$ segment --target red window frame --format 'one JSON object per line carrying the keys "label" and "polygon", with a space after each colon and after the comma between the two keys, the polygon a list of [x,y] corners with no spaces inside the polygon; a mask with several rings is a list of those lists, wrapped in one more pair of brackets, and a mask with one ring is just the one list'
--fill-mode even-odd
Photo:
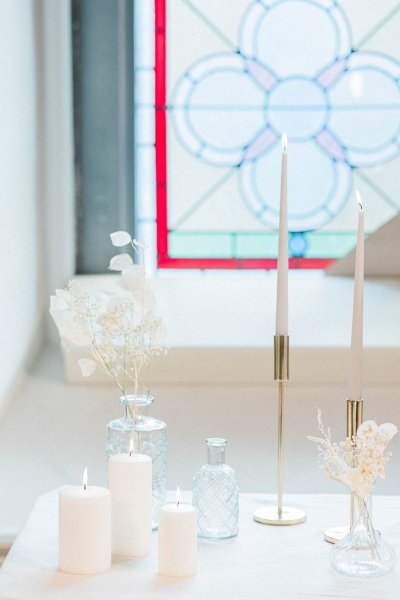
{"label": "red window frame", "polygon": [[[156,216],[157,238],[157,268],[211,269],[275,269],[277,265],[277,259],[253,258],[240,259],[236,258],[174,258],[169,256],[168,244],[167,169],[166,83],[166,0],[155,0],[155,145],[156,167]],[[335,261],[335,259],[316,258],[312,259],[293,257],[289,259],[289,268],[300,269],[325,269]]]}

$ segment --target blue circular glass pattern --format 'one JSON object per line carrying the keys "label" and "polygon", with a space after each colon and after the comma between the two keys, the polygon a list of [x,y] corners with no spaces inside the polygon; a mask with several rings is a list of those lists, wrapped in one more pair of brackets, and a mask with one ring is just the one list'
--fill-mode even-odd
{"label": "blue circular glass pattern", "polygon": [[299,257],[304,256],[306,252],[308,247],[308,243],[306,238],[303,233],[295,233],[290,236],[289,242],[289,251],[293,257]]}

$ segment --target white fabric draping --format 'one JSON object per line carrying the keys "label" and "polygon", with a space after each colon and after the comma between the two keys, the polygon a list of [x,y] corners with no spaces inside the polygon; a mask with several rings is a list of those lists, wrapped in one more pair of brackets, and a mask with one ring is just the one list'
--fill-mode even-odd
{"label": "white fabric draping", "polygon": [[[274,502],[274,495],[242,494],[240,500],[240,531],[238,537],[218,542],[199,540],[198,555],[198,572],[196,576],[182,579],[157,576],[157,533],[153,533],[152,552],[146,559],[115,562],[110,571],[94,576],[75,576],[57,572],[57,505],[57,490],[39,498],[0,571],[0,600],[209,600],[294,600],[331,599],[393,600],[400,595],[400,565],[386,577],[371,579],[354,579],[339,575],[329,565],[330,545],[323,541],[323,532],[326,527],[346,524],[349,510],[349,498],[345,495],[288,495],[285,504],[303,508],[307,513],[307,522],[301,525],[286,527],[277,527],[259,524],[253,521],[252,514],[255,508]],[[375,524],[400,555],[400,498],[396,496],[375,496],[374,501]]]}

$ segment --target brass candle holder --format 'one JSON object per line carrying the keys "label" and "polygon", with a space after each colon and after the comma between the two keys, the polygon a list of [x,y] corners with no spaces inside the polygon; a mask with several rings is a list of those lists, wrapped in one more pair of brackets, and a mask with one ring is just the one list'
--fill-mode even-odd
{"label": "brass candle holder", "polygon": [[274,525],[292,525],[303,523],[306,518],[305,512],[296,508],[283,506],[283,426],[284,404],[284,382],[289,379],[289,336],[283,335],[276,335],[274,338],[274,378],[278,383],[278,483],[277,506],[265,507],[255,510],[253,515],[255,521],[265,524]]}
{"label": "brass candle holder", "polygon": [[[347,399],[347,436],[351,441],[356,435],[358,429],[362,422],[363,416],[363,400],[353,400]],[[352,491],[350,498],[350,513],[349,526],[340,526],[327,529],[324,533],[324,540],[333,544],[342,539],[348,534],[354,522],[354,494]]]}

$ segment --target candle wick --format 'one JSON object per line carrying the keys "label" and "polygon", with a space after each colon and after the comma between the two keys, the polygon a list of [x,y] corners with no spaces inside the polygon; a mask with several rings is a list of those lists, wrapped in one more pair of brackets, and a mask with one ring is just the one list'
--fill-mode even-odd
{"label": "candle wick", "polygon": [[177,509],[179,506],[180,502],[178,499],[177,504]]}
{"label": "candle wick", "polygon": [[131,450],[129,454],[130,458],[132,456],[133,450]]}
{"label": "candle wick", "polygon": [[84,484],[83,488],[84,486],[84,491],[85,491],[87,486],[85,482]]}

